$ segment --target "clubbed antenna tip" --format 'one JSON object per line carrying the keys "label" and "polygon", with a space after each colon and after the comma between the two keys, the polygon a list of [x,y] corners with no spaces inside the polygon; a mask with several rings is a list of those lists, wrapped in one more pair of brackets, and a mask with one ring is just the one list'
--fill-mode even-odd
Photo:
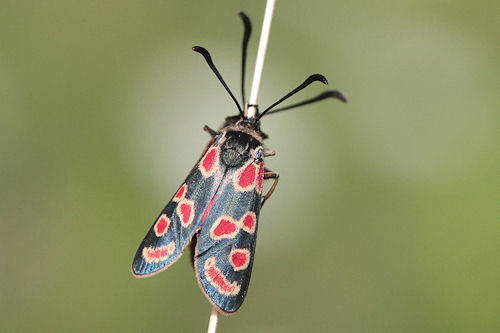
{"label": "clubbed antenna tip", "polygon": [[276,106],[295,94],[308,86],[312,83],[317,81],[321,82],[326,85],[327,84],[328,84],[327,78],[320,74],[313,74],[308,77],[303,83],[279,100],[270,106],[265,110],[262,113],[259,117],[259,119],[274,108]]}
{"label": "clubbed antenna tip", "polygon": [[195,46],[191,48],[194,51],[201,54],[205,59],[207,63],[219,80],[231,97],[237,106],[239,112],[243,117],[243,111],[237,100],[223,79],[213,62],[210,54],[206,49],[200,46]]}

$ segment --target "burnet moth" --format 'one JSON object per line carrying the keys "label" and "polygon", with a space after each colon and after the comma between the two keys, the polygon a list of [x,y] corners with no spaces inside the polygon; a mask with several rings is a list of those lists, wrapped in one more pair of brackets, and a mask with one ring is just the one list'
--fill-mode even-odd
{"label": "burnet moth", "polygon": [[[231,314],[238,310],[242,304],[248,291],[255,251],[259,214],[262,206],[274,191],[278,182],[278,174],[264,167],[264,159],[275,154],[274,150],[264,147],[263,141],[268,136],[260,130],[260,121],[263,116],[297,107],[328,98],[334,98],[346,102],[345,96],[337,90],[329,90],[313,98],[281,108],[274,107],[316,81],[327,84],[326,78],[319,74],[312,74],[301,84],[262,112],[249,117],[247,112],[249,105],[245,101],[244,83],[247,46],[251,31],[250,19],[242,12],[238,12],[244,24],[244,33],[242,53],[242,81],[241,85],[243,108],[232,93],[215,66],[208,51],[200,46],[192,47],[194,51],[201,54],[238,107],[239,115],[227,117],[220,129],[216,131],[205,125],[204,130],[210,134],[211,138],[202,155],[176,193],[161,212],[137,250],[132,265],[132,273],[137,278],[149,277],[166,269],[180,258],[184,249],[191,243],[191,257],[199,285],[209,301],[222,313]],[[266,178],[275,180],[267,192],[263,195],[263,182]]]}

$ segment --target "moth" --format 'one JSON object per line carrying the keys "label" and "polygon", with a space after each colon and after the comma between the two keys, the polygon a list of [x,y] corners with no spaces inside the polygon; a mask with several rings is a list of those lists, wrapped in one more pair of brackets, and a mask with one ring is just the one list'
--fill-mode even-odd
{"label": "moth", "polygon": [[[192,49],[202,55],[211,69],[237,106],[239,114],[227,117],[219,130],[214,130],[207,126],[203,127],[211,137],[200,158],[170,201],[166,205],[157,218],[140,245],[133,260],[132,273],[137,278],[149,277],[166,269],[180,258],[185,248],[190,244],[192,262],[199,285],[209,301],[218,308],[219,312],[229,314],[236,312],[243,303],[248,290],[255,253],[259,216],[260,210],[277,186],[279,175],[265,167],[265,158],[275,155],[274,151],[264,146],[263,142],[268,136],[260,130],[260,121],[263,116],[297,107],[328,98],[335,98],[346,103],[346,97],[338,90],[328,90],[313,98],[281,108],[274,108],[279,104],[317,80],[327,85],[327,79],[321,74],[312,74],[300,85],[260,113],[255,105],[245,104],[245,92],[244,88],[247,47],[252,28],[250,20],[244,12],[238,12],[244,26],[242,54],[242,106],[237,100],[223,79],[213,62],[210,53],[198,45]],[[268,191],[263,194],[263,182],[268,179],[273,181]],[[258,110],[253,116],[249,116],[248,107],[253,107]]]}

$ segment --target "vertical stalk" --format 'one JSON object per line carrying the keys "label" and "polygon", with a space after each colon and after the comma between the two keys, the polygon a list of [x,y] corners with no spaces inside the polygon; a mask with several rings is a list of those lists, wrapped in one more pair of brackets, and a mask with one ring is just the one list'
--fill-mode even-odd
{"label": "vertical stalk", "polygon": [[218,321],[218,312],[216,306],[212,306],[207,333],[216,333]]}
{"label": "vertical stalk", "polygon": [[260,39],[258,50],[257,57],[253,79],[249,100],[248,102],[249,106],[244,117],[249,118],[254,118],[257,113],[257,102],[259,90],[263,69],[264,63],[270,31],[271,24],[276,0],[267,0],[267,1],[261,34]]}

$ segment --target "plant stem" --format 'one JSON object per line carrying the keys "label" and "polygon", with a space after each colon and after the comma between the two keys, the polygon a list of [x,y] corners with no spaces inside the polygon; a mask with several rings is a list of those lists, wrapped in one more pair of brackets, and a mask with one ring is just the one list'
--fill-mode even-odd
{"label": "plant stem", "polygon": [[218,322],[218,316],[219,312],[218,312],[216,307],[214,306],[212,306],[207,333],[216,333],[217,326]]}
{"label": "plant stem", "polygon": [[263,69],[264,61],[266,53],[269,37],[272,18],[275,5],[275,0],[267,0],[267,1],[261,34],[260,39],[257,56],[253,80],[250,95],[249,102],[248,100],[249,105],[248,109],[246,113],[246,118],[252,118],[256,116],[257,112],[256,106]]}

